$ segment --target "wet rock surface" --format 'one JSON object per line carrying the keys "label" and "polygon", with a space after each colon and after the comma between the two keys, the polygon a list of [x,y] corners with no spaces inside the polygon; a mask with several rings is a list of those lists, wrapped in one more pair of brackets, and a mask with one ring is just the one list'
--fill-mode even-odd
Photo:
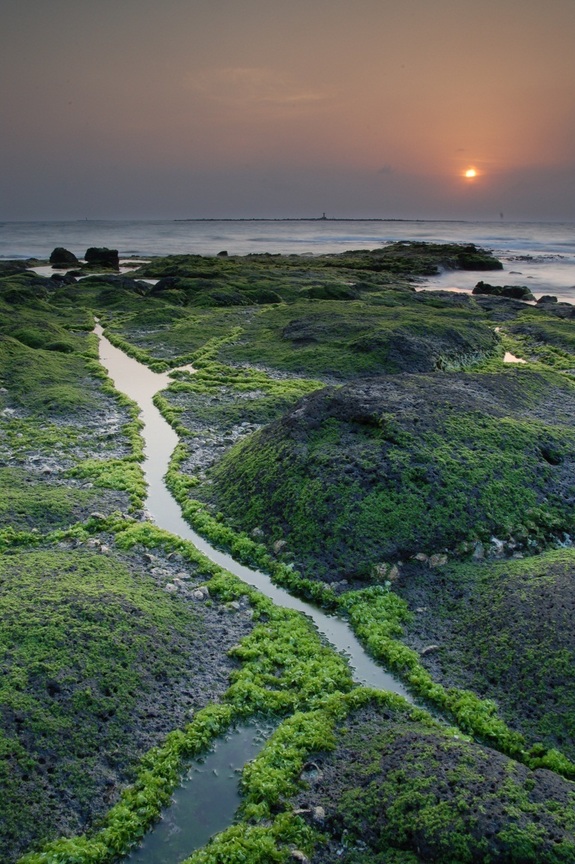
{"label": "wet rock surface", "polygon": [[[393,587],[408,603],[414,615],[406,628],[406,643],[419,652],[424,665],[437,681],[448,687],[455,686],[472,690],[483,697],[496,700],[501,714],[511,726],[522,732],[529,741],[542,741],[548,747],[556,747],[574,760],[575,708],[575,600],[572,589],[575,566],[575,550],[568,548],[546,553],[531,559],[486,560],[481,564],[448,566],[441,572],[435,572],[410,564],[405,566],[401,581]],[[426,653],[425,649],[430,643],[440,646],[436,652]]]}
{"label": "wet rock surface", "polygon": [[[45,549],[44,569],[52,562],[85,580],[100,560],[106,569],[119,566],[152,597],[154,591],[163,593],[174,609],[174,625],[154,638],[149,619],[124,585],[124,595],[99,591],[98,601],[83,605],[84,587],[80,587],[74,600],[73,576],[61,595],[69,613],[68,638],[71,651],[78,638],[78,663],[83,664],[83,639],[104,638],[98,623],[110,619],[108,667],[89,670],[73,666],[53,673],[48,652],[27,684],[28,701],[43,720],[39,724],[24,703],[20,710],[3,703],[2,728],[7,739],[30,753],[25,773],[20,759],[14,761],[8,799],[4,803],[6,816],[19,803],[34,810],[37,818],[25,828],[21,822],[17,837],[4,830],[0,841],[1,861],[14,861],[23,851],[50,837],[82,833],[118,799],[121,789],[133,779],[133,771],[138,759],[172,730],[184,727],[204,705],[218,701],[229,685],[229,675],[238,664],[226,655],[252,628],[252,610],[246,598],[240,598],[234,611],[210,596],[196,567],[178,554],[136,547],[129,551],[117,549],[113,535],[95,535],[83,541],[63,541],[54,549]],[[132,661],[133,668],[124,672],[116,668],[132,640],[148,640],[147,654]],[[38,551],[20,552],[16,560],[25,567],[28,556],[38,573]],[[40,610],[50,610],[49,592],[42,603],[44,591],[40,580],[36,592]],[[81,735],[66,732],[66,725],[75,712]],[[125,678],[130,691],[118,694],[115,681]],[[194,626],[181,627],[188,606]],[[54,727],[47,738],[45,730],[50,721]],[[200,590],[202,603],[193,595]],[[62,583],[62,577],[54,573],[54,579]]]}
{"label": "wet rock surface", "polygon": [[100,393],[98,387],[92,383],[86,389],[93,392],[92,408],[77,415],[45,417],[42,421],[13,398],[9,388],[0,388],[0,487],[3,491],[0,507],[0,527],[11,525],[17,529],[47,531],[84,521],[94,509],[109,512],[129,510],[130,500],[127,493],[98,487],[94,479],[73,477],[73,470],[87,460],[95,459],[99,461],[122,459],[131,453],[130,443],[122,430],[130,418],[128,411]]}
{"label": "wet rock surface", "polygon": [[315,392],[301,400],[278,421],[270,424],[222,459],[195,493],[234,519],[244,531],[263,530],[270,545],[282,538],[297,567],[329,581],[369,579],[372,567],[383,561],[394,563],[421,552],[431,556],[470,554],[477,539],[487,545],[495,532],[509,553],[535,550],[548,542],[561,541],[570,524],[570,512],[575,500],[575,388],[558,375],[510,371],[499,374],[450,373],[384,376]]}
{"label": "wet rock surface", "polygon": [[[311,824],[319,807],[324,812],[321,827],[327,842],[320,843],[311,860],[315,864],[400,860],[428,864],[432,862],[491,861],[554,862],[575,853],[575,837],[570,813],[575,797],[575,785],[546,770],[533,771],[488,748],[449,736],[439,729],[405,718],[400,711],[366,708],[343,720],[337,731],[335,751],[315,754],[312,761],[317,769],[304,772],[301,779],[306,787],[291,804]],[[395,859],[401,850],[414,857]]]}

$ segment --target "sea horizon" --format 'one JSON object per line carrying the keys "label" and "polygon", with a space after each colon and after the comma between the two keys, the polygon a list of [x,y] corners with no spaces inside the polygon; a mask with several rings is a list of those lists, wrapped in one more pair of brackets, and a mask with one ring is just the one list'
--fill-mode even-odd
{"label": "sea horizon", "polygon": [[[81,259],[90,246],[116,248],[123,259],[185,254],[212,256],[226,251],[229,255],[276,254],[309,256],[378,248],[394,242],[471,243],[490,251],[503,263],[504,270],[497,274],[497,284],[528,284],[534,295],[551,294],[566,302],[575,302],[575,223],[492,220],[442,220],[365,217],[317,217],[192,217],[184,219],[103,219],[49,220],[0,222],[0,260],[34,260],[47,262],[54,247],[65,247]],[[477,281],[477,274],[457,271],[443,273],[428,281],[426,286],[470,291]]]}
{"label": "sea horizon", "polygon": [[499,217],[481,218],[411,217],[355,216],[277,216],[261,215],[259,216],[212,216],[168,217],[164,216],[130,217],[108,216],[90,217],[30,219],[0,219],[0,225],[9,224],[71,224],[89,222],[143,223],[170,222],[297,222],[301,221],[340,222],[399,222],[403,223],[490,224],[560,225],[562,224],[575,226],[575,219],[527,219]]}

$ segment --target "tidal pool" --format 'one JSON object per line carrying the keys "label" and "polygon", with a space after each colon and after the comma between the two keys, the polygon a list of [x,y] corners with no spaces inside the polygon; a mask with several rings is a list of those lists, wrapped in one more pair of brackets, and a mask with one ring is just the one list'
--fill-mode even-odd
{"label": "tidal pool", "polygon": [[[365,651],[345,621],[291,595],[285,590],[274,585],[268,575],[240,564],[229,555],[213,547],[190,527],[183,518],[179,507],[163,481],[179,438],[153,403],[153,396],[172,382],[168,373],[155,373],[111,344],[98,323],[95,330],[100,340],[100,360],[116,388],[139,404],[145,448],[144,472],[148,486],[146,506],[149,515],[158,526],[193,543],[204,555],[248,584],[255,587],[279,605],[297,610],[311,618],[317,629],[335,649],[347,657],[355,682],[396,693],[413,702],[412,698],[402,683],[374,662]],[[216,742],[213,749],[201,762],[195,761],[190,768],[182,785],[173,795],[173,802],[135,850],[125,860],[132,864],[176,864],[207,843],[210,837],[229,826],[240,803],[238,773],[246,762],[258,754],[273,727],[259,724],[245,724]]]}

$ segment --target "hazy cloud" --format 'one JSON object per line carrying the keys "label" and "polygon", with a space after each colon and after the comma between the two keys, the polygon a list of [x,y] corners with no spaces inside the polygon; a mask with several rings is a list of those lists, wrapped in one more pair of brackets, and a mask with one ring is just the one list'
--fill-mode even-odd
{"label": "hazy cloud", "polygon": [[[319,214],[416,218],[475,218],[558,219],[575,219],[574,0],[494,0],[486,4],[448,0],[385,3],[380,0],[293,0],[289,3],[266,0],[163,0],[102,0],[101,4],[81,0],[5,0],[0,35],[0,161],[0,219],[153,217],[221,215],[241,216]],[[472,164],[478,177],[467,183],[463,174]]]}
{"label": "hazy cloud", "polygon": [[287,106],[315,106],[327,100],[326,94],[303,86],[292,80],[281,75],[275,69],[263,67],[222,67],[204,70],[193,78],[191,82],[192,90],[202,98],[224,104],[240,105],[246,107],[256,107],[269,108]]}

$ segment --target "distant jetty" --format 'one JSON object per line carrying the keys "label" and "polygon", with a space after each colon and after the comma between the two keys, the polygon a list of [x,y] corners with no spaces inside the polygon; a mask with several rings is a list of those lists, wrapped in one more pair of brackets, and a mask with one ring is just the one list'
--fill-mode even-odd
{"label": "distant jetty", "polygon": [[354,218],[338,217],[329,217],[324,213],[319,217],[241,217],[237,218],[231,217],[210,217],[192,218],[174,219],[173,222],[323,222],[327,221],[334,222],[406,222],[431,221],[429,220],[419,220],[395,218],[365,217]]}

